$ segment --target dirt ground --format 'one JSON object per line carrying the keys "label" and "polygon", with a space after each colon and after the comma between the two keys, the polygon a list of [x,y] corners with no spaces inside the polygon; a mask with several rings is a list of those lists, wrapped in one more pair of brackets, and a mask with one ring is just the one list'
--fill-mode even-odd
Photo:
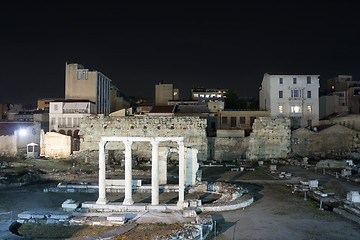
{"label": "dirt ground", "polygon": [[[216,233],[213,232],[209,239],[297,239],[301,240],[312,239],[360,239],[360,226],[329,211],[320,211],[317,202],[310,200],[304,201],[303,195],[298,193],[292,194],[290,188],[280,181],[274,179],[269,172],[266,167],[258,169],[254,171],[234,172],[229,168],[209,167],[211,168],[203,168],[203,180],[214,181],[226,181],[239,184],[243,187],[247,187],[250,193],[254,195],[255,201],[250,207],[241,210],[213,213],[212,217],[216,224]],[[57,181],[45,183],[19,187],[6,187],[0,188],[0,213],[11,212],[14,220],[18,213],[28,210],[39,211],[53,211],[60,210],[61,203],[69,198],[81,201],[94,201],[98,198],[97,194],[83,193],[44,193],[42,189],[49,186],[53,186]],[[31,166],[20,166],[19,169],[33,170],[40,169],[44,171],[53,171],[60,176],[66,177],[70,171],[74,179],[96,179],[96,166],[86,165],[77,165],[73,168],[73,163],[69,161],[62,162],[60,168],[55,161],[47,162],[43,160],[30,162]],[[280,171],[292,172],[294,176],[306,179],[319,179],[320,183],[337,190],[345,192],[351,189],[360,189],[360,183],[350,183],[294,166],[283,166]],[[154,239],[153,236],[170,233],[183,226],[175,224],[166,225],[162,224],[142,224],[116,239]],[[2,239],[20,239],[15,236],[11,238],[5,233],[6,229],[0,228],[0,237],[7,236]],[[0,215],[0,220],[10,220],[10,215]],[[8,174],[10,170],[6,169],[0,169],[1,174]],[[113,200],[121,201],[121,196],[112,196]],[[168,202],[172,199],[164,199]]]}

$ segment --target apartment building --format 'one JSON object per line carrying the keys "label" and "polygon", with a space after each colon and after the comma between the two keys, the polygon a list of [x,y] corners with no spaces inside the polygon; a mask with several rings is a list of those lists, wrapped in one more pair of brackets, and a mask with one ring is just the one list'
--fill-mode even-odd
{"label": "apartment building", "polygon": [[319,90],[320,86],[319,81],[319,75],[294,74],[276,73],[265,73],[261,84],[261,88],[259,92],[259,100],[260,110],[270,111],[270,117],[290,117],[292,128],[316,126],[319,121]]}

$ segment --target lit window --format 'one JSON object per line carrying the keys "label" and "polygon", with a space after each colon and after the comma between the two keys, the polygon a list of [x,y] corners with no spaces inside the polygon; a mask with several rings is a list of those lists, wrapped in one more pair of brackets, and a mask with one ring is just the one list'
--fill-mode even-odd
{"label": "lit window", "polygon": [[301,106],[299,105],[294,105],[296,106],[291,106],[291,113],[301,113]]}
{"label": "lit window", "polygon": [[209,98],[211,96],[208,94],[207,93],[206,98]]}
{"label": "lit window", "polygon": [[199,94],[201,95],[199,96],[203,98],[204,96],[204,94]]}
{"label": "lit window", "polygon": [[307,107],[307,112],[311,113],[312,112],[312,108],[309,104]]}
{"label": "lit window", "polygon": [[283,106],[281,104],[279,107],[279,113],[283,113]]}
{"label": "lit window", "polygon": [[199,96],[199,94],[194,94],[193,96],[196,98],[200,97]]}
{"label": "lit window", "polygon": [[219,98],[221,98],[221,95],[219,94],[216,96]]}
{"label": "lit window", "polygon": [[214,98],[216,95],[215,94],[211,94],[211,98]]}
{"label": "lit window", "polygon": [[330,87],[333,89],[336,87],[332,86]]}

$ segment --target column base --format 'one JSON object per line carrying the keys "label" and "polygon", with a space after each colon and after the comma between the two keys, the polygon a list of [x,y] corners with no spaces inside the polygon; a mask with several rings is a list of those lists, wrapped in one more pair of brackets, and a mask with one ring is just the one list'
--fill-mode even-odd
{"label": "column base", "polygon": [[178,201],[177,204],[177,206],[184,208],[184,201]]}
{"label": "column base", "polygon": [[107,204],[107,202],[108,202],[106,198],[98,198],[98,201],[97,199],[96,204]]}
{"label": "column base", "polygon": [[159,205],[159,201],[152,201],[151,205],[155,205],[153,206]]}
{"label": "column base", "polygon": [[134,203],[135,202],[131,199],[124,199],[123,204],[124,205],[133,205]]}

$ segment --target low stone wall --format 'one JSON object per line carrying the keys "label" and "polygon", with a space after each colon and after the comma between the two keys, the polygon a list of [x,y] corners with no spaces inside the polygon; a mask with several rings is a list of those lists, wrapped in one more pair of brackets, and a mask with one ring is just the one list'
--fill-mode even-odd
{"label": "low stone wall", "polygon": [[252,204],[254,200],[253,196],[247,194],[245,195],[244,195],[235,200],[225,204],[209,204],[198,207],[204,212],[214,212],[234,210],[247,207],[248,206]]}

